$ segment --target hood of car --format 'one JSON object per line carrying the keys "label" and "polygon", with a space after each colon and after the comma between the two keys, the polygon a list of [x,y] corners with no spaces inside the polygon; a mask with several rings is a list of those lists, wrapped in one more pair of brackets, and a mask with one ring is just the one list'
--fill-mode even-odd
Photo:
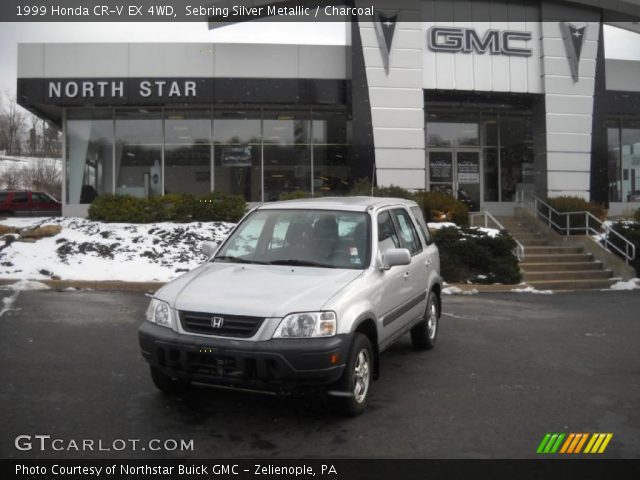
{"label": "hood of car", "polygon": [[214,262],[205,265],[167,285],[157,294],[158,298],[169,302],[175,309],[189,311],[267,317],[281,317],[292,312],[320,310],[334,295],[363,273],[359,270],[244,264]]}

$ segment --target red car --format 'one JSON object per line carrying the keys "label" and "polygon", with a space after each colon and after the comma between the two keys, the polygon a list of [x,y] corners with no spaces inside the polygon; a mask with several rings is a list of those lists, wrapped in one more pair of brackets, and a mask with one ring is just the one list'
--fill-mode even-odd
{"label": "red car", "polygon": [[0,194],[0,216],[57,216],[61,215],[61,203],[57,200],[48,194],[43,192],[19,191],[2,191]]}

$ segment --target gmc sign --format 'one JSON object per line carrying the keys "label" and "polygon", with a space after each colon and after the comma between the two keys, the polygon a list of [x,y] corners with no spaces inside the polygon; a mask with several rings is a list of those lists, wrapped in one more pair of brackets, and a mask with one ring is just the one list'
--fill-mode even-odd
{"label": "gmc sign", "polygon": [[494,29],[487,30],[482,38],[478,34],[473,28],[445,27],[435,26],[428,30],[428,48],[437,52],[457,52],[470,53],[474,51],[480,54],[488,52],[493,55],[500,54],[514,56],[532,56],[532,50],[528,48],[514,47],[512,41],[529,41],[532,37],[531,32],[506,30],[502,31]]}

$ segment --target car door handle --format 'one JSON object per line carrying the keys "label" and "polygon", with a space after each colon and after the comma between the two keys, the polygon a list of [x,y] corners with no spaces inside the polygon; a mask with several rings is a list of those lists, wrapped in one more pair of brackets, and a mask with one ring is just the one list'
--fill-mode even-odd
{"label": "car door handle", "polygon": [[430,266],[432,262],[431,261],[430,259],[427,259],[425,263],[425,266],[428,267]]}
{"label": "car door handle", "polygon": [[403,276],[404,276],[404,278],[405,280],[409,278],[411,274],[409,271],[406,271]]}

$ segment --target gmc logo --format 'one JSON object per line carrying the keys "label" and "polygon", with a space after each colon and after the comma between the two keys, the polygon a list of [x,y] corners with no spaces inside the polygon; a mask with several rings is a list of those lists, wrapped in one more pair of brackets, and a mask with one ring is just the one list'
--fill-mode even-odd
{"label": "gmc logo", "polygon": [[525,41],[530,40],[532,36],[531,32],[517,31],[508,30],[502,31],[493,29],[487,30],[482,39],[474,29],[468,28],[446,27],[433,26],[428,31],[428,45],[431,50],[445,52],[457,52],[470,53],[474,51],[480,54],[488,52],[493,55],[501,54],[515,56],[532,56],[532,50],[528,48],[521,48],[512,46],[511,42],[516,40]]}

